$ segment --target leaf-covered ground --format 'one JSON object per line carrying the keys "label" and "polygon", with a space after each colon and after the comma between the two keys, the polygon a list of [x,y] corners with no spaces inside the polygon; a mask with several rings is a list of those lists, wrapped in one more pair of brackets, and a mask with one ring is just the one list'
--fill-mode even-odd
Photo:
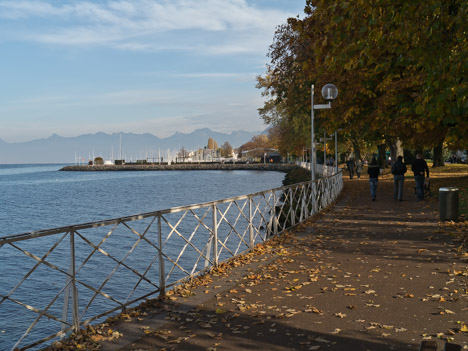
{"label": "leaf-covered ground", "polygon": [[[257,247],[256,252],[239,258],[202,277],[171,292],[166,300],[154,301],[110,321],[99,329],[85,332],[72,348],[111,350],[395,350],[416,350],[423,339],[437,340],[440,350],[446,342],[456,343],[468,350],[468,256],[461,245],[460,236],[453,235],[463,226],[438,222],[438,202],[433,198],[418,203],[414,196],[413,181],[409,178],[405,183],[404,202],[394,201],[392,180],[388,177],[380,180],[376,202],[371,201],[367,179],[346,180],[343,194],[333,209],[307,222],[283,238]],[[66,349],[73,346],[64,342],[56,347]]]}

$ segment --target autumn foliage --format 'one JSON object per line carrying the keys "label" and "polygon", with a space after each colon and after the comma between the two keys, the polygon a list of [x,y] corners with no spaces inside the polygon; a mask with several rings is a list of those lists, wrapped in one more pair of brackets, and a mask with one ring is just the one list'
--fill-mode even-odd
{"label": "autumn foliage", "polygon": [[320,111],[316,116],[316,132],[329,134],[339,129],[341,137],[358,144],[369,143],[376,145],[384,143],[391,144],[400,139],[407,148],[441,148],[445,141],[453,147],[466,148],[468,128],[468,84],[467,80],[468,56],[467,24],[468,4],[462,0],[439,0],[417,1],[394,0],[354,1],[328,0],[307,0],[304,18],[289,18],[287,23],[278,27],[269,54],[271,61],[265,74],[257,78],[258,86],[267,100],[259,111],[265,123],[281,129],[281,147],[291,152],[297,152],[297,145],[310,145],[310,97],[311,85],[315,84],[316,100],[322,99],[319,94],[321,87],[327,83],[334,83],[339,89],[339,95],[331,110]]}

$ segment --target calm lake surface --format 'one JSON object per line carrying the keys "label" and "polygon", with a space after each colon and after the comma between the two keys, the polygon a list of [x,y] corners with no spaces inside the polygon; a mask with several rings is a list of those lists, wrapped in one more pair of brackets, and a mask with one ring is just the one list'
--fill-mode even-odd
{"label": "calm lake surface", "polygon": [[63,172],[57,171],[65,165],[56,164],[52,165],[0,165],[0,237],[21,233],[130,215],[197,203],[212,201],[235,196],[253,193],[281,186],[285,173],[258,171],[207,171],[101,172]]}
{"label": "calm lake surface", "polygon": [[[281,186],[285,173],[262,171],[213,171],[81,172],[60,172],[61,164],[51,165],[0,165],[0,237],[46,229],[119,217],[197,203],[212,201],[245,194],[249,194]],[[8,245],[0,248],[0,299],[8,294],[28,270],[32,268],[35,261]],[[27,315],[18,312],[18,305],[8,300],[0,304],[0,350],[10,350],[35,318],[35,314]],[[33,301],[33,305],[44,309],[48,300],[41,301],[42,293],[58,286],[63,286],[63,282],[54,276],[54,271],[45,267],[36,271],[10,296],[20,301]],[[22,346],[51,334],[57,331],[46,320],[33,331]],[[51,246],[37,247],[38,240],[30,243],[20,243],[25,250],[33,252],[38,258]],[[88,284],[97,286],[103,278],[93,274],[86,275]],[[118,280],[107,285],[110,291],[123,290],[122,280]],[[58,263],[68,262],[68,257],[55,257],[51,254],[46,260]],[[123,255],[128,249],[120,242],[108,250],[122,250]],[[56,308],[60,311],[62,304],[58,302]],[[101,264],[109,264],[96,262],[97,268]]]}

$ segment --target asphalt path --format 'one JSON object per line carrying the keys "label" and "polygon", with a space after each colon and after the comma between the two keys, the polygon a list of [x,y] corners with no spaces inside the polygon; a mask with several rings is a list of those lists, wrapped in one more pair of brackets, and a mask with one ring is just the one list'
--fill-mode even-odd
{"label": "asphalt path", "polygon": [[457,245],[438,222],[438,202],[434,198],[416,202],[412,179],[405,182],[404,201],[393,200],[393,184],[390,178],[379,181],[376,201],[371,201],[368,179],[346,179],[343,192],[336,204],[327,211],[301,225],[281,239],[259,247],[254,254],[247,255],[192,283],[181,287],[165,300],[149,302],[143,307],[116,320],[110,327],[115,338],[98,338],[100,349],[105,350],[341,350],[418,350],[423,339],[436,341],[441,351],[447,341],[468,348],[468,262],[456,249]]}

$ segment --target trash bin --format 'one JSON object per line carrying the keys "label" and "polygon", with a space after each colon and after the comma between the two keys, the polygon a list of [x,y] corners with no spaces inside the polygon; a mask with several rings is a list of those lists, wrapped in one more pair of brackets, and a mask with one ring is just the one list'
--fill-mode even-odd
{"label": "trash bin", "polygon": [[443,188],[439,188],[439,196],[440,220],[448,220],[457,221],[459,212],[459,189],[454,187],[447,187]]}

